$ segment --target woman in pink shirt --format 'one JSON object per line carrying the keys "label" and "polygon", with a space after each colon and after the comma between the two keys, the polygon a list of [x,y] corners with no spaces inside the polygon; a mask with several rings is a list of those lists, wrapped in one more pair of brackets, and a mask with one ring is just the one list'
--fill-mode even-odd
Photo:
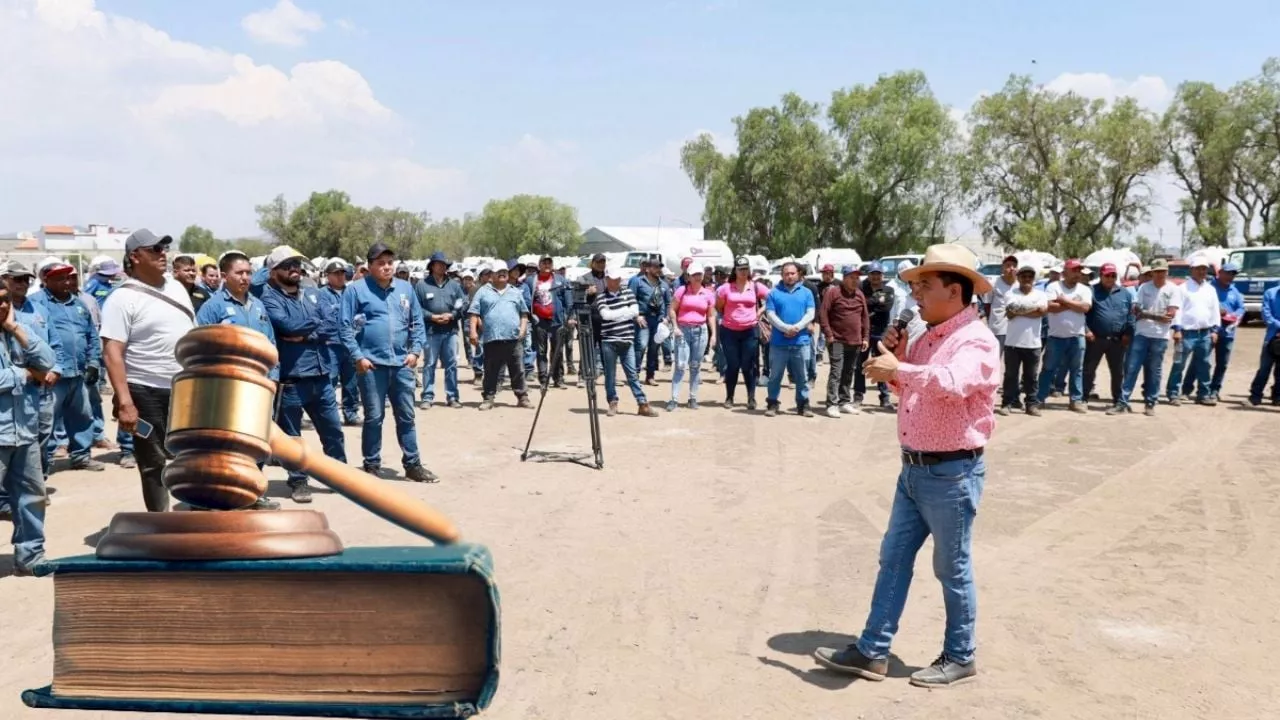
{"label": "woman in pink shirt", "polygon": [[734,396],[740,371],[747,390],[747,410],[754,411],[757,407],[755,396],[759,374],[757,365],[759,353],[758,326],[768,291],[765,287],[751,278],[750,262],[746,256],[736,258],[733,278],[719,287],[716,292],[716,309],[721,318],[721,346],[727,367],[725,377],[726,397],[724,405],[730,409],[734,403]]}
{"label": "woman in pink shirt", "polygon": [[687,370],[689,374],[689,387],[688,408],[694,410],[698,408],[697,394],[700,382],[701,361],[707,347],[714,347],[716,340],[716,300],[714,292],[709,288],[703,286],[704,271],[691,265],[688,269],[688,283],[675,291],[668,318],[672,325],[676,346],[676,359],[671,388],[671,399],[665,408],[669,413],[677,409],[681,385]]}

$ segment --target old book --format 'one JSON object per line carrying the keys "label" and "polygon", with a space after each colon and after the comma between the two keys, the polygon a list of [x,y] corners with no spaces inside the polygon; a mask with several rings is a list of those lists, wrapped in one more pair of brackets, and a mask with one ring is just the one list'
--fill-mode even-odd
{"label": "old book", "polygon": [[496,688],[499,656],[499,605],[488,552],[481,545],[462,545],[413,548],[350,548],[338,556],[311,559],[187,562],[98,560],[94,555],[63,559],[51,563],[55,589],[54,676],[50,687],[24,693],[24,702],[35,707],[405,718],[471,715],[486,707]]}

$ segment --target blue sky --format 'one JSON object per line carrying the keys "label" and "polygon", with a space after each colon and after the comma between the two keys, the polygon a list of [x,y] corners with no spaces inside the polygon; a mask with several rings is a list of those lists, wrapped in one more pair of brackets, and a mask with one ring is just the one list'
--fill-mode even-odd
{"label": "blue sky", "polygon": [[[582,224],[655,224],[660,216],[696,222],[702,205],[676,166],[676,148],[699,130],[709,130],[731,145],[731,117],[793,89],[813,100],[896,69],[922,68],[942,101],[963,110],[981,92],[999,89],[1010,72],[1027,73],[1053,87],[1102,96],[1131,91],[1159,111],[1179,81],[1193,77],[1227,84],[1257,72],[1267,54],[1280,54],[1274,38],[1280,3],[1249,0],[1213,4],[1151,1],[1046,3],[1006,1],[862,3],[717,0],[606,4],[559,0],[535,3],[284,0],[243,1],[54,0],[58,12],[36,9],[35,0],[0,0],[0,42],[21,49],[23,79],[0,77],[0,93],[30,103],[60,102],[59,119],[0,119],[0,151],[38,169],[0,180],[0,231],[31,229],[40,223],[97,221],[176,232],[192,221],[226,235],[256,233],[252,205],[283,191],[294,201],[311,191],[343,186],[362,204],[400,205],[442,216],[480,209],[486,199],[524,191],[551,194],[578,207]],[[244,19],[254,13],[269,13],[255,32]],[[284,96],[298,101],[265,111]],[[1153,224],[1171,227],[1162,213]]]}

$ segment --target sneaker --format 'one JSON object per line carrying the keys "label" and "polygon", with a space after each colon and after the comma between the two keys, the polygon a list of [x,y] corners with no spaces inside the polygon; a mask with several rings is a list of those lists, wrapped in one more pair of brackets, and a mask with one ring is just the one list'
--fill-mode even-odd
{"label": "sneaker", "polygon": [[722,407],[731,411],[734,405],[734,399],[730,397],[723,400]]}
{"label": "sneaker", "polygon": [[368,474],[373,475],[376,477],[381,477],[381,466],[376,464],[364,463],[362,465],[362,471]]}
{"label": "sneaker", "polygon": [[618,401],[613,401],[608,403],[607,417],[616,417],[618,410]]}
{"label": "sneaker", "polygon": [[887,659],[872,659],[865,656],[854,645],[850,645],[843,650],[821,647],[814,651],[813,656],[819,665],[833,671],[854,676],[873,681],[881,681],[885,679],[888,667]]}
{"label": "sneaker", "polygon": [[477,409],[481,411],[486,411],[491,410],[494,406],[494,402],[490,399],[483,399]]}
{"label": "sneaker", "polygon": [[749,398],[747,402],[746,409],[750,412],[756,411],[758,407],[757,402],[754,398]]}
{"label": "sneaker", "polygon": [[657,386],[658,383],[656,381],[653,377],[648,377],[643,381],[643,385],[648,386]]}
{"label": "sneaker", "polygon": [[764,415],[766,417],[776,417],[778,410],[777,406],[773,404],[769,404],[766,409]]}
{"label": "sneaker", "polygon": [[464,407],[460,401],[460,400],[455,398],[448,401],[447,406],[452,409],[460,409]]}
{"label": "sneaker", "polygon": [[880,407],[885,409],[892,410],[895,408],[892,402],[889,398],[880,398]]}
{"label": "sneaker", "polygon": [[1040,417],[1042,414],[1042,412],[1039,405],[1028,405],[1025,411],[1027,415],[1035,417]]}
{"label": "sneaker", "polygon": [[908,683],[914,686],[926,688],[944,688],[956,686],[976,679],[977,672],[976,661],[971,661],[967,664],[962,664],[952,661],[944,654],[938,657],[931,665],[912,674]]}
{"label": "sneaker", "polygon": [[527,394],[519,398],[517,404],[518,408],[526,409],[530,409],[534,407],[532,401]]}
{"label": "sneaker", "polygon": [[839,407],[840,411],[845,414],[856,415],[861,413],[861,403],[847,403]]}
{"label": "sneaker", "polygon": [[105,470],[105,466],[102,462],[89,458],[76,462],[70,465],[70,470],[77,470],[101,472]]}
{"label": "sneaker", "polygon": [[667,403],[665,409],[668,413],[677,411],[678,405],[676,401],[672,400]]}
{"label": "sneaker", "polygon": [[413,465],[405,468],[405,475],[408,480],[415,482],[430,483],[434,483],[438,482],[438,477],[433,473],[421,465]]}
{"label": "sneaker", "polygon": [[302,484],[292,487],[290,496],[292,501],[296,503],[303,504],[312,502],[312,493],[308,484],[304,481]]}
{"label": "sneaker", "polygon": [[640,405],[637,412],[638,416],[649,417],[657,417],[658,413],[647,403]]}
{"label": "sneaker", "polygon": [[1172,406],[1177,407],[1182,404],[1182,400],[1180,396],[1175,396],[1168,398],[1168,403]]}
{"label": "sneaker", "polygon": [[137,467],[137,463],[135,457],[131,454],[125,454],[120,457],[118,461],[119,466],[122,468],[132,469]]}
{"label": "sneaker", "polygon": [[1156,413],[1154,405],[1146,405],[1144,411],[1144,416],[1150,417],[1154,417]]}
{"label": "sneaker", "polygon": [[423,410],[430,410],[432,406],[432,402],[428,401],[421,401],[417,404],[417,408]]}
{"label": "sneaker", "polygon": [[1128,407],[1117,403],[1106,410],[1105,415],[1109,416],[1113,416],[1125,413],[1131,411]]}
{"label": "sneaker", "polygon": [[801,416],[806,418],[810,418],[814,417],[814,414],[810,407],[806,405],[807,406],[797,407],[797,414]]}
{"label": "sneaker", "polygon": [[255,502],[243,509],[247,511],[267,511],[278,510],[281,505],[277,502],[264,497],[259,497]]}
{"label": "sneaker", "polygon": [[825,414],[830,418],[839,418],[841,414],[840,409],[838,405],[828,405],[826,409]]}
{"label": "sneaker", "polygon": [[1071,402],[1068,409],[1072,412],[1083,414],[1087,414],[1089,410],[1086,404],[1082,402]]}
{"label": "sneaker", "polygon": [[1003,416],[1009,416],[1011,412],[1010,408],[1007,406],[1001,406],[996,410],[996,414]]}
{"label": "sneaker", "polygon": [[566,389],[567,385],[561,378],[560,380],[555,380],[552,384],[553,389],[559,389],[561,390]]}
{"label": "sneaker", "polygon": [[697,399],[690,399],[687,404],[688,409],[693,410],[699,410],[699,405]]}
{"label": "sneaker", "polygon": [[1208,406],[1216,406],[1218,403],[1217,398],[1211,395],[1206,397],[1196,400],[1197,404]]}

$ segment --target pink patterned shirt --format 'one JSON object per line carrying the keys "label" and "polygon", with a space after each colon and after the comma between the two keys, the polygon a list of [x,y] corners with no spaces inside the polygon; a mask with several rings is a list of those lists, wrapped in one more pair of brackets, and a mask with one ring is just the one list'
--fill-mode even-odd
{"label": "pink patterned shirt", "polygon": [[975,308],[970,307],[945,322],[929,328],[912,342],[891,386],[901,395],[898,413],[898,434],[901,448],[925,452],[941,452],[983,448],[988,441],[995,426],[993,407],[996,393],[1000,385],[1000,356],[998,342],[986,325],[979,319]]}

